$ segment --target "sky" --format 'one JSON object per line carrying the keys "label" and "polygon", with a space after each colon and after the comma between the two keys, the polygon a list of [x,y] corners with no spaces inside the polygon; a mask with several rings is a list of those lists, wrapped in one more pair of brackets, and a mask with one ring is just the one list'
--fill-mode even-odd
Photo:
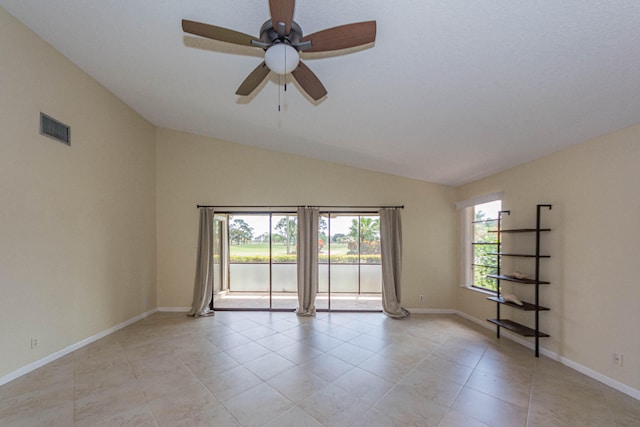
{"label": "sky", "polygon": [[498,213],[501,209],[501,200],[496,201],[490,202],[484,204],[478,205],[477,204],[475,208],[476,212],[481,211],[485,212],[485,218],[490,219],[494,219],[498,218]]}

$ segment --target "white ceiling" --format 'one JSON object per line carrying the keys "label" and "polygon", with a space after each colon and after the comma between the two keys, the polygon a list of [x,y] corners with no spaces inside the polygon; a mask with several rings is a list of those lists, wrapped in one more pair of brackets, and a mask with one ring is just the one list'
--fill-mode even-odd
{"label": "white ceiling", "polygon": [[273,76],[247,100],[234,95],[236,88],[261,60],[262,50],[231,45],[187,35],[181,31],[181,18],[218,25],[257,36],[261,25],[269,17],[268,0],[0,0],[2,6],[156,126],[191,132],[231,141],[433,182],[458,185],[520,164],[560,149],[640,122],[640,3],[636,0],[355,0],[297,0],[294,18],[305,34],[351,22],[377,20],[377,38],[375,46],[346,55],[304,59],[328,90],[328,96],[317,104],[308,100],[293,83],[284,93]]}

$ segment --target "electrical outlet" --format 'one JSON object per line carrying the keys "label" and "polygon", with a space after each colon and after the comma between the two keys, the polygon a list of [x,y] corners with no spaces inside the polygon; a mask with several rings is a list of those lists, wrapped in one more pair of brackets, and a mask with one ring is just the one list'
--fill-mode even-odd
{"label": "electrical outlet", "polygon": [[424,301],[424,295],[420,295],[419,299],[421,300],[419,301]]}
{"label": "electrical outlet", "polygon": [[38,347],[38,338],[36,337],[32,337],[31,340],[31,349],[34,349]]}
{"label": "electrical outlet", "polygon": [[623,354],[614,353],[613,356],[613,363],[618,366],[621,367],[623,366]]}

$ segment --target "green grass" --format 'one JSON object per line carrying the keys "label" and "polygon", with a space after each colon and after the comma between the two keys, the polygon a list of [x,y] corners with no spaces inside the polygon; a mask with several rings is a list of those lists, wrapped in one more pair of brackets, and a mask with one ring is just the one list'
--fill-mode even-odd
{"label": "green grass", "polygon": [[[269,255],[269,243],[255,243],[257,244],[235,245],[230,245],[230,255],[244,256],[261,255]],[[346,244],[332,244],[331,246],[332,254],[339,255],[344,255],[348,253],[348,248]],[[286,254],[286,245],[278,243],[274,243],[272,249],[272,255],[279,255]],[[327,246],[325,246],[321,252],[321,254],[327,254]],[[295,252],[295,245],[292,245],[290,249]]]}

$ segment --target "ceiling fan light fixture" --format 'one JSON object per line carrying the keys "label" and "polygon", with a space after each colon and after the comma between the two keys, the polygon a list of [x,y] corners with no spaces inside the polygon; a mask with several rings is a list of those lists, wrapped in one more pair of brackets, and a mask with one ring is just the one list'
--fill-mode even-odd
{"label": "ceiling fan light fixture", "polygon": [[298,51],[290,45],[283,43],[277,43],[266,50],[265,55],[265,61],[269,69],[275,73],[281,75],[289,74],[297,68],[300,59]]}

